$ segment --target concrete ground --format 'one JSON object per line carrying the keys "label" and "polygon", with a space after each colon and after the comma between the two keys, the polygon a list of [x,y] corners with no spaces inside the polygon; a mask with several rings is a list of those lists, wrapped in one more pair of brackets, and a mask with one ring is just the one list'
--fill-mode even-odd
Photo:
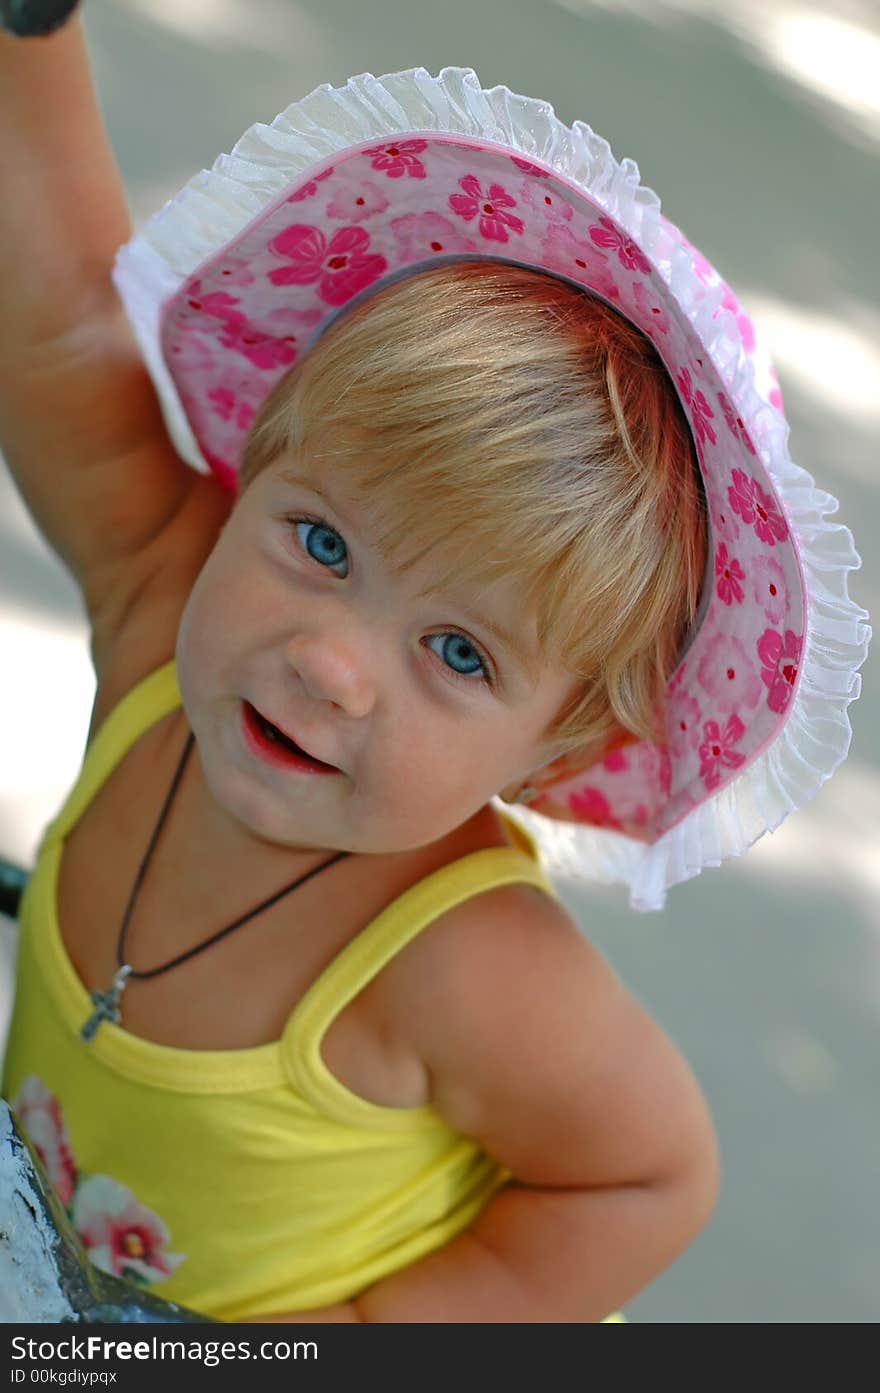
{"label": "concrete ground", "polygon": [[[256,121],[266,121],[322,81],[338,86],[352,73],[473,65],[482,81],[548,99],[565,122],[582,119],[607,138],[616,157],[632,156],[668,214],[722,271],[769,339],[791,422],[790,454],[837,497],[865,563],[850,592],[873,616],[879,612],[877,448],[880,438],[880,312],[877,267],[880,21],[873,0],[621,0],[447,0],[441,5],[350,0],[87,0],[86,21],[98,88],[137,224]],[[621,890],[562,888],[580,923],[689,1058],[713,1108],[724,1159],[723,1193],[714,1219],[690,1250],[627,1309],[633,1322],[873,1322],[880,1316],[880,1121],[875,1083],[880,1049],[880,734],[877,663],[868,661],[861,700],[851,707],[852,755],[812,802],[742,858],[674,890],[662,915],[630,913]],[[0,854],[30,865],[40,836],[77,774],[94,695],[84,615],[75,585],[34,528],[4,469],[0,471]],[[0,1036],[8,1006],[9,972],[0,973]],[[9,922],[1,934],[7,958],[15,951]]]}

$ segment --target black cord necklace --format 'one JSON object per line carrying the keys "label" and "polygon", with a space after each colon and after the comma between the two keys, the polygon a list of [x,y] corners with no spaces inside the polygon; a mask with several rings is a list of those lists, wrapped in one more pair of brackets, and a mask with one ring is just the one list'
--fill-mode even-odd
{"label": "black cord necklace", "polygon": [[265,900],[250,911],[188,950],[148,971],[137,971],[126,961],[125,946],[128,927],[135,902],[160,833],[175,795],[194,742],[194,734],[190,732],[152,836],[137,874],[119,932],[116,950],[117,969],[107,989],[89,993],[94,1010],[81,1029],[80,1036],[86,1042],[91,1042],[104,1020],[118,1025],[121,1018],[119,1006],[122,993],[130,979],[144,980],[155,977],[174,968],[216,943],[315,875],[352,853],[345,851],[338,852]]}

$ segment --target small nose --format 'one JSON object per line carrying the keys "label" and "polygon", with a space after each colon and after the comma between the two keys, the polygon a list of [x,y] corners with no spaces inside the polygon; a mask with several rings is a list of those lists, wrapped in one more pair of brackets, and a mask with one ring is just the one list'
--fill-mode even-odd
{"label": "small nose", "polygon": [[353,641],[341,632],[330,633],[326,629],[319,633],[297,635],[287,643],[287,656],[309,696],[316,701],[329,702],[354,718],[363,718],[372,709],[374,698],[373,682],[364,655]]}

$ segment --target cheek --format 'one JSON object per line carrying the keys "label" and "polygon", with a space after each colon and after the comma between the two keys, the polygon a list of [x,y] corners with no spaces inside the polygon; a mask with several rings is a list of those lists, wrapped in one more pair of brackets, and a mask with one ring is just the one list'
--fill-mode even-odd
{"label": "cheek", "polygon": [[185,612],[188,629],[194,638],[200,631],[212,631],[220,638],[233,621],[247,594],[241,565],[237,559],[235,549],[221,538],[205,562],[190,593]]}
{"label": "cheek", "polygon": [[187,599],[179,622],[176,649],[178,679],[185,707],[204,685],[222,661],[225,640],[231,637],[228,605],[224,611],[221,589],[217,582],[209,559],[196,581]]}
{"label": "cheek", "polygon": [[434,719],[423,709],[418,712],[398,708],[381,741],[375,748],[375,762],[373,766],[397,808],[405,806],[413,812],[442,813],[465,806],[468,811],[493,795],[507,781],[510,759],[502,743],[482,721],[470,723],[459,718]]}

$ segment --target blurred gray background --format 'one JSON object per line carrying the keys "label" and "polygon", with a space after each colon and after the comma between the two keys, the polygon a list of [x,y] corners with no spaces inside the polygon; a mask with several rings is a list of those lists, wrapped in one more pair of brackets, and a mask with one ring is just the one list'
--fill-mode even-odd
{"label": "blurred gray background", "polygon": [[[721,271],[762,330],[774,355],[791,427],[791,456],[837,497],[865,564],[850,580],[850,594],[873,615],[880,613],[880,575],[874,542],[880,522],[880,303],[876,243],[880,218],[880,17],[875,0],[558,0],[371,0],[86,0],[84,12],[95,77],[136,226],[256,121],[267,121],[320,83],[343,84],[351,74],[454,65],[475,67],[481,81],[550,101],[563,122],[582,119],[608,140],[618,160],[630,155],[670,216]],[[714,1113],[723,1152],[723,1191],[716,1215],[691,1250],[626,1309],[633,1322],[866,1322],[880,1317],[880,1112],[876,1082],[880,1052],[880,791],[877,662],[868,659],[861,699],[852,706],[853,752],[815,799],[743,857],[673,890],[663,914],[631,914],[622,889],[562,890],[581,925],[691,1061]],[[0,855],[30,866],[45,824],[54,816],[79,770],[95,690],[84,613],[75,584],[36,531],[0,461]],[[6,1028],[10,972],[0,964],[0,1040]],[[5,958],[14,954],[14,925],[0,920]]]}

